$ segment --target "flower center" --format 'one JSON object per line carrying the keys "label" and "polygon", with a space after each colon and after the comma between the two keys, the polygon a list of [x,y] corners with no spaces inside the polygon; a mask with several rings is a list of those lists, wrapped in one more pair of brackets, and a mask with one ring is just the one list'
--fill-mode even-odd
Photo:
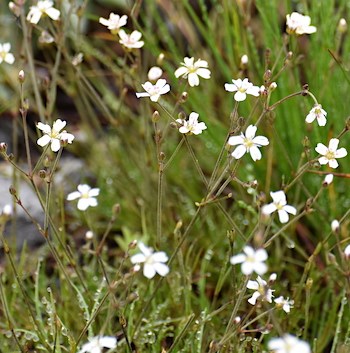
{"label": "flower center", "polygon": [[244,144],[247,149],[251,148],[254,144],[252,140],[253,139],[246,138],[245,136],[244,140]]}
{"label": "flower center", "polygon": [[325,155],[325,157],[329,160],[335,159],[335,155],[334,152],[330,151],[328,151]]}
{"label": "flower center", "polygon": [[245,93],[246,92],[246,88],[242,87],[238,88],[238,91],[242,93]]}

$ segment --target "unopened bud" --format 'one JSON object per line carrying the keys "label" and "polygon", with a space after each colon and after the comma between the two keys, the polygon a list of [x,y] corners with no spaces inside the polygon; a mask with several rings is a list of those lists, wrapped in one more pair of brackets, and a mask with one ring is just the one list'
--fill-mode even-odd
{"label": "unopened bud", "polygon": [[133,240],[133,241],[129,243],[128,248],[130,250],[135,249],[137,246],[137,240]]}
{"label": "unopened bud", "polygon": [[180,103],[185,103],[187,101],[188,97],[188,92],[184,91],[185,92],[182,92],[180,99]]}
{"label": "unopened bud", "polygon": [[269,92],[270,92],[274,91],[277,87],[277,83],[276,82],[272,82],[269,86],[269,89],[268,87]]}
{"label": "unopened bud", "polygon": [[171,128],[177,128],[178,127],[177,123],[173,122],[171,122],[170,125]]}
{"label": "unopened bud", "polygon": [[350,118],[349,116],[346,120],[345,128],[346,130],[350,130]]}
{"label": "unopened bud", "polygon": [[156,123],[157,122],[159,121],[160,117],[160,115],[158,111],[157,110],[153,112],[152,117],[152,122]]}
{"label": "unopened bud", "polygon": [[7,204],[3,207],[2,211],[2,215],[6,215],[4,216],[9,217],[12,215],[13,211],[12,206],[8,204]]}
{"label": "unopened bud", "polygon": [[20,7],[13,2],[9,2],[9,8],[12,13],[17,17],[20,17],[20,13],[21,11]]}
{"label": "unopened bud", "polygon": [[17,193],[16,189],[12,186],[10,186],[9,191],[11,195],[16,196],[17,194]]}
{"label": "unopened bud", "polygon": [[326,187],[332,183],[333,182],[333,178],[334,178],[333,174],[327,174],[326,177],[325,177],[322,185],[325,187]]}
{"label": "unopened bud", "polygon": [[94,235],[93,231],[89,230],[85,233],[85,236],[86,240],[91,240],[94,236]]}
{"label": "unopened bud", "polygon": [[247,65],[249,60],[247,55],[245,53],[241,58],[241,64],[243,65]]}
{"label": "unopened bud", "polygon": [[339,21],[337,29],[340,33],[345,33],[347,30],[347,23],[345,19],[343,18],[342,17]]}
{"label": "unopened bud", "polygon": [[159,65],[159,66],[163,63],[164,57],[165,57],[163,53],[160,53],[157,59],[157,65]]}
{"label": "unopened bud", "polygon": [[182,120],[180,121],[186,120],[186,114],[184,112],[180,112],[178,115],[178,119]]}
{"label": "unopened bud", "polygon": [[338,234],[340,229],[340,224],[338,220],[333,220],[331,223],[331,228],[334,233]]}
{"label": "unopened bud", "polygon": [[264,74],[263,78],[265,82],[269,82],[270,79],[272,74],[271,70],[268,69]]}
{"label": "unopened bud", "polygon": [[47,174],[45,170],[40,170],[38,174],[40,175],[38,176],[42,179],[45,179],[47,175]]}
{"label": "unopened bud", "polygon": [[18,79],[21,84],[23,84],[25,80],[25,74],[23,70],[20,70],[18,75]]}
{"label": "unopened bud", "polygon": [[243,127],[245,124],[245,118],[243,117],[239,117],[238,121],[238,125],[241,127]]}
{"label": "unopened bud", "polygon": [[23,109],[26,111],[28,111],[30,106],[29,105],[29,100],[27,99],[25,99],[23,103]]}
{"label": "unopened bud", "polygon": [[241,321],[241,317],[237,316],[234,318],[234,322],[235,324],[239,324]]}
{"label": "unopened bud", "polygon": [[157,66],[152,66],[148,72],[148,79],[151,81],[155,81],[159,79],[162,75],[163,74],[163,70],[159,67]]}
{"label": "unopened bud", "polygon": [[344,250],[344,254],[347,259],[350,259],[350,243],[349,246],[348,244]]}
{"label": "unopened bud", "polygon": [[164,161],[166,157],[166,156],[164,152],[160,152],[159,155],[159,159],[160,161]]}
{"label": "unopened bud", "polygon": [[120,204],[116,203],[118,204],[114,204],[112,208],[112,211],[113,215],[118,215],[120,213],[121,209],[121,208]]}
{"label": "unopened bud", "polygon": [[311,288],[313,284],[313,279],[312,278],[308,278],[306,283],[306,287],[307,289],[311,289]]}
{"label": "unopened bud", "polygon": [[0,145],[0,151],[1,153],[5,153],[7,150],[8,145],[4,142],[1,142]]}
{"label": "unopened bud", "polygon": [[269,277],[268,283],[269,282],[271,284],[275,282],[277,278],[277,274],[276,273],[272,273]]}

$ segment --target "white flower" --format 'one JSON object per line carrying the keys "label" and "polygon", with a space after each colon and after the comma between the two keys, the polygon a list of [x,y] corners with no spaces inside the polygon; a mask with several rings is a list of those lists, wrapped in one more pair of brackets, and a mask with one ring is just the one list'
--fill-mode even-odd
{"label": "white flower", "polygon": [[311,353],[310,347],[308,343],[304,341],[299,339],[296,337],[289,334],[285,334],[283,337],[279,338],[275,338],[271,339],[268,343],[268,348],[269,350],[274,352],[275,353]]}
{"label": "white flower", "polygon": [[104,352],[104,348],[112,349],[116,348],[117,344],[117,340],[116,337],[110,336],[97,336],[90,339],[89,338],[89,342],[83,345],[81,349],[77,352],[80,353],[100,353]]}
{"label": "white flower", "polygon": [[118,33],[118,34],[120,38],[119,43],[129,49],[135,49],[140,48],[144,45],[144,41],[141,41],[142,33],[136,30],[134,30],[129,36],[122,28]]}
{"label": "white flower", "polygon": [[12,205],[8,204],[7,204],[3,207],[2,212],[1,214],[7,216],[5,217],[9,217],[12,216],[13,212],[13,210]]}
{"label": "white flower", "polygon": [[38,40],[40,44],[50,44],[54,42],[55,41],[54,37],[48,32],[49,31],[43,30]]}
{"label": "white flower", "polygon": [[118,32],[120,28],[126,25],[128,16],[127,15],[119,16],[118,14],[110,13],[109,18],[107,19],[100,17],[99,19],[99,23],[105,26],[114,34]]}
{"label": "white flower", "polygon": [[312,123],[315,119],[317,119],[318,125],[321,126],[325,126],[327,121],[326,118],[327,113],[323,108],[322,110],[322,105],[318,104],[315,104],[313,108],[311,109],[309,113],[306,117],[305,121],[308,123]]}
{"label": "white flower", "polygon": [[155,81],[159,79],[162,75],[163,74],[163,70],[159,67],[157,66],[152,66],[148,72],[148,79],[151,81]]}
{"label": "white flower", "polygon": [[37,124],[37,128],[43,131],[44,135],[37,140],[37,144],[42,147],[46,146],[47,144],[51,143],[51,151],[56,152],[61,148],[61,142],[65,142],[71,144],[74,139],[74,135],[66,132],[65,130],[61,131],[66,125],[66,121],[58,119],[53,123],[52,129],[48,124],[44,124],[40,122]]}
{"label": "white flower", "polygon": [[236,159],[240,158],[246,153],[250,152],[251,158],[255,161],[260,160],[262,156],[259,147],[265,146],[269,144],[269,140],[263,136],[255,136],[257,129],[257,127],[253,125],[249,125],[246,130],[245,135],[242,132],[240,136],[231,136],[228,141],[228,144],[233,146],[238,145],[234,151],[232,152],[232,156]]}
{"label": "white flower", "polygon": [[143,268],[143,272],[144,276],[150,279],[154,277],[156,273],[163,277],[167,275],[169,271],[169,267],[164,263],[168,261],[168,257],[165,252],[153,252],[153,249],[146,246],[141,242],[138,242],[138,246],[141,251],[142,252],[132,256],[130,259],[133,264],[137,264],[144,263]]}
{"label": "white flower", "polygon": [[278,191],[274,192],[270,192],[270,194],[273,200],[273,202],[269,204],[262,207],[262,213],[266,215],[270,215],[271,214],[277,210],[278,212],[279,219],[281,223],[284,223],[288,222],[289,218],[288,213],[295,215],[296,215],[297,211],[295,207],[288,205],[287,206],[286,196],[284,192],[282,191]]}
{"label": "white flower", "polygon": [[248,64],[249,60],[248,56],[245,54],[243,56],[242,54],[241,61],[241,65],[244,66]]}
{"label": "white flower", "polygon": [[189,116],[188,120],[179,119],[175,120],[182,125],[179,129],[179,132],[185,134],[193,134],[197,135],[202,133],[207,127],[204,122],[200,122],[199,124],[198,120],[199,114],[194,112],[192,112]]}
{"label": "white flower", "polygon": [[234,96],[234,99],[238,102],[244,101],[246,99],[246,95],[249,94],[258,97],[260,93],[260,87],[256,86],[252,86],[254,85],[252,83],[248,81],[248,78],[245,78],[242,82],[241,78],[236,80],[232,79],[233,84],[225,83],[225,90],[229,92],[236,92]]}
{"label": "white flower", "polygon": [[293,14],[287,14],[286,17],[287,33],[291,34],[294,33],[298,35],[315,33],[318,29],[314,26],[310,26],[311,20],[310,16],[305,16],[300,14],[296,12],[291,13]]}
{"label": "white flower", "polygon": [[210,70],[208,68],[208,62],[204,60],[198,59],[195,63],[193,57],[189,58],[190,57],[185,57],[183,63],[181,63],[182,66],[177,69],[174,74],[176,78],[181,76],[186,79],[187,77],[188,82],[191,87],[199,85],[199,76],[205,79],[209,79],[211,74]]}
{"label": "white flower", "polygon": [[170,91],[170,87],[167,83],[165,79],[159,79],[154,86],[150,81],[148,81],[143,84],[142,85],[146,92],[136,93],[136,97],[138,98],[143,97],[150,97],[150,98],[153,102],[157,102],[161,94],[162,95],[167,93]]}
{"label": "white flower", "polygon": [[261,301],[266,301],[270,303],[272,303],[273,294],[274,290],[272,290],[267,286],[267,282],[264,280],[259,276],[258,276],[256,281],[249,280],[247,284],[247,288],[250,289],[255,290],[251,298],[248,299],[248,301],[251,305],[255,305],[258,298],[260,297]]}
{"label": "white flower", "polygon": [[267,265],[263,262],[266,261],[268,257],[268,255],[265,249],[259,249],[255,251],[252,247],[246,245],[243,249],[244,254],[242,253],[231,257],[229,262],[233,265],[241,263],[241,270],[244,275],[249,275],[255,272],[259,275],[265,274],[267,270]]}
{"label": "white flower", "polygon": [[5,44],[0,44],[0,65],[3,61],[9,64],[13,64],[15,60],[14,54],[10,53],[11,48],[11,44],[9,43],[3,43]]}
{"label": "white flower", "polygon": [[338,148],[339,140],[336,138],[332,138],[329,142],[329,144],[328,148],[323,144],[322,143],[318,143],[315,149],[318,153],[322,155],[318,160],[321,165],[329,164],[329,167],[333,168],[337,168],[339,164],[338,163],[336,159],[345,157],[347,154],[347,152],[345,148],[336,149]]}
{"label": "white flower", "polygon": [[289,313],[291,308],[293,308],[294,302],[294,300],[291,300],[288,298],[285,299],[283,296],[277,297],[279,298],[274,299],[274,301],[277,305],[277,307],[281,308],[287,313]]}
{"label": "white flower", "polygon": [[54,8],[53,5],[53,1],[49,0],[39,0],[35,6],[31,6],[29,12],[27,16],[27,20],[33,24],[37,24],[40,20],[41,16],[46,14],[48,16],[53,20],[58,20],[60,16],[60,11]]}
{"label": "white flower", "polygon": [[67,198],[68,202],[76,199],[80,199],[79,200],[77,204],[77,208],[82,211],[85,211],[89,206],[94,207],[98,205],[97,199],[96,198],[99,194],[100,189],[98,188],[91,188],[89,185],[85,184],[80,184],[77,188],[78,191],[75,191],[69,194],[68,194]]}

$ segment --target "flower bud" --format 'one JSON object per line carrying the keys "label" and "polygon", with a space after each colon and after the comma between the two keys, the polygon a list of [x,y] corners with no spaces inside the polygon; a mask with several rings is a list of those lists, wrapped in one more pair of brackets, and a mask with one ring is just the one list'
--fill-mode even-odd
{"label": "flower bud", "polygon": [[120,213],[121,209],[121,208],[120,204],[116,203],[118,204],[114,204],[112,208],[112,212],[114,215],[118,215]]}
{"label": "flower bud", "polygon": [[188,98],[188,92],[184,91],[184,93],[183,91],[180,98],[180,102],[181,104],[186,102]]}
{"label": "flower bud", "polygon": [[349,246],[348,244],[344,250],[344,254],[347,259],[350,259],[350,243]]}
{"label": "flower bud", "polygon": [[40,175],[38,176],[42,179],[45,179],[47,175],[47,174],[45,170],[40,170],[38,174]]}
{"label": "flower bud", "polygon": [[263,78],[264,80],[264,82],[269,82],[270,79],[272,74],[271,70],[268,69],[264,74]]}
{"label": "flower bud", "polygon": [[128,248],[130,250],[135,249],[137,246],[137,240],[133,240],[133,241],[129,243]]}
{"label": "flower bud", "polygon": [[159,67],[162,63],[164,59],[165,55],[162,53],[160,53],[157,59],[157,65],[159,65]]}
{"label": "flower bud", "polygon": [[156,110],[155,110],[152,115],[152,122],[156,123],[157,122],[159,121],[160,117],[160,115],[158,111]]}
{"label": "flower bud", "polygon": [[343,18],[342,17],[339,21],[337,29],[339,33],[345,33],[347,30],[347,23],[345,19]]}
{"label": "flower bud", "polygon": [[159,79],[162,75],[163,74],[163,70],[159,67],[157,66],[152,66],[148,72],[148,79],[151,81],[155,81]]}
{"label": "flower bud", "polygon": [[334,176],[332,175],[334,174],[327,174],[326,177],[325,177],[322,185],[325,187],[329,186],[333,181]]}
{"label": "flower bud", "polygon": [[20,70],[18,75],[18,79],[21,84],[23,84],[25,80],[25,74],[23,70]]}
{"label": "flower bud", "polygon": [[20,7],[13,2],[11,2],[13,1],[9,2],[9,8],[12,13],[17,17],[20,17],[20,13],[21,11]]}
{"label": "flower bud", "polygon": [[245,53],[241,58],[241,65],[247,65],[249,60],[247,55]]}
{"label": "flower bud", "polygon": [[16,189],[12,186],[10,186],[9,191],[11,195],[16,196],[17,194],[17,193]]}
{"label": "flower bud", "polygon": [[7,147],[8,147],[6,143],[5,142],[1,142],[0,145],[0,151],[1,153],[5,153],[7,151]]}
{"label": "flower bud", "polygon": [[12,215],[13,211],[12,206],[10,204],[6,204],[3,208],[2,211],[2,215],[6,215],[4,216],[9,217]]}
{"label": "flower bud", "polygon": [[90,240],[94,237],[94,233],[90,230],[88,230],[85,234],[85,236],[86,240]]}
{"label": "flower bud", "polygon": [[334,219],[331,223],[331,228],[334,233],[338,234],[340,229],[340,225],[339,221],[335,219],[335,221]]}
{"label": "flower bud", "polygon": [[277,83],[276,82],[272,82],[269,86],[269,89],[268,87],[269,92],[270,92],[274,91],[277,87]]}

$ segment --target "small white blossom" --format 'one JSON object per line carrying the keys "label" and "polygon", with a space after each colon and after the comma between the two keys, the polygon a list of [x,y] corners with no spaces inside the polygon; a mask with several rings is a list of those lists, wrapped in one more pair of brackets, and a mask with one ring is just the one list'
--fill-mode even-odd
{"label": "small white blossom", "polygon": [[47,146],[50,142],[51,146],[51,151],[56,152],[61,148],[61,142],[65,142],[71,144],[74,139],[74,135],[66,132],[65,130],[61,131],[66,125],[66,121],[58,119],[53,123],[52,129],[49,124],[44,124],[40,122],[37,124],[37,128],[43,131],[44,135],[37,140],[37,144],[42,147]]}
{"label": "small white blossom", "polygon": [[242,54],[241,61],[241,65],[244,66],[248,64],[249,60],[248,56],[245,54],[243,56]]}
{"label": "small white blossom", "polygon": [[195,63],[193,57],[189,58],[190,57],[185,57],[183,63],[181,63],[182,66],[177,69],[174,74],[176,78],[181,76],[186,79],[187,77],[188,82],[191,87],[199,85],[199,76],[205,79],[209,79],[211,74],[210,70],[208,68],[208,62],[204,60],[198,59]]}
{"label": "small white blossom", "polygon": [[247,288],[250,289],[255,290],[251,298],[248,299],[248,301],[251,305],[255,305],[258,298],[262,301],[266,301],[270,303],[272,303],[273,294],[274,290],[272,290],[267,286],[267,282],[264,280],[259,276],[258,276],[256,281],[249,280],[247,284]]}
{"label": "small white blossom", "polygon": [[249,275],[255,272],[259,275],[264,275],[267,271],[267,266],[264,262],[268,259],[268,255],[265,249],[259,249],[255,251],[252,247],[246,245],[243,249],[243,253],[230,257],[230,263],[233,265],[241,263],[241,270],[244,275]]}
{"label": "small white blossom", "polygon": [[193,134],[197,135],[202,133],[207,127],[204,122],[198,122],[199,113],[192,112],[189,116],[188,120],[180,119],[175,120],[180,124],[183,125],[179,128],[179,132],[185,134]]}
{"label": "small white blossom", "polygon": [[89,230],[85,233],[85,237],[88,241],[89,240],[93,239],[94,235],[93,231]]}
{"label": "small white blossom", "polygon": [[43,15],[47,15],[48,16],[53,20],[58,20],[60,16],[60,11],[54,8],[53,5],[53,1],[49,0],[39,0],[35,6],[31,6],[29,12],[27,16],[27,20],[33,24],[37,24]]}
{"label": "small white blossom", "polygon": [[269,350],[274,352],[275,353],[311,353],[310,347],[308,343],[304,341],[299,339],[296,337],[289,334],[286,334],[282,336],[284,337],[271,339],[268,343],[268,348]]}
{"label": "small white blossom", "polygon": [[269,215],[276,211],[278,212],[279,219],[281,223],[285,223],[288,222],[289,218],[288,213],[295,215],[296,215],[297,211],[295,207],[288,205],[287,206],[286,196],[284,192],[282,191],[277,191],[275,192],[270,192],[270,194],[273,200],[273,202],[269,204],[262,207],[262,213],[266,215]]}
{"label": "small white blossom", "polygon": [[334,177],[333,174],[327,174],[324,179],[323,183],[323,187],[324,185],[325,187],[329,185],[333,182]]}
{"label": "small white blossom", "polygon": [[144,41],[141,41],[142,33],[136,30],[134,30],[129,36],[122,28],[118,33],[118,34],[120,38],[119,43],[129,49],[136,49],[140,48],[144,45]]}
{"label": "small white blossom", "polygon": [[9,204],[7,204],[3,207],[2,212],[1,214],[7,216],[5,217],[9,217],[12,216],[13,212],[13,209],[11,205]]}
{"label": "small white blossom", "polygon": [[315,119],[317,119],[318,125],[321,126],[325,126],[327,121],[326,118],[327,113],[323,108],[322,110],[322,105],[318,104],[315,104],[313,108],[311,109],[309,113],[306,117],[305,121],[308,123],[312,123]]}
{"label": "small white blossom", "polygon": [[138,246],[141,251],[142,252],[132,256],[130,259],[132,263],[137,265],[143,262],[143,273],[146,278],[152,279],[157,273],[161,276],[166,276],[169,272],[169,267],[164,263],[168,261],[168,257],[165,252],[154,252],[153,249],[146,246],[141,242],[138,242]]}
{"label": "small white blossom", "polygon": [[268,283],[272,283],[275,282],[277,278],[277,274],[276,273],[272,273],[269,277],[268,281],[270,282]]}
{"label": "small white blossom", "polygon": [[286,17],[287,33],[292,34],[294,33],[298,35],[315,33],[318,29],[314,26],[310,26],[311,20],[310,16],[305,16],[300,14],[296,12],[291,13],[293,14],[287,14]]}
{"label": "small white blossom", "polygon": [[238,102],[244,101],[246,98],[247,94],[252,95],[256,97],[258,97],[260,93],[260,87],[252,85],[254,84],[250,82],[249,82],[248,78],[245,78],[242,82],[241,78],[236,80],[232,79],[233,84],[225,83],[225,90],[229,92],[236,92],[234,96],[234,99]]}
{"label": "small white blossom", "polygon": [[331,224],[331,228],[334,233],[338,233],[340,228],[340,224],[338,220],[337,221],[336,219],[332,221]]}
{"label": "small white blossom", "polygon": [[54,38],[48,31],[44,30],[41,33],[39,38],[38,39],[39,43],[42,44],[50,44],[54,42],[55,40]]}
{"label": "small white blossom", "polygon": [[278,308],[282,308],[286,313],[289,313],[291,308],[293,308],[294,302],[294,300],[291,300],[288,298],[285,299],[283,296],[277,297],[279,298],[274,299],[274,301],[277,305]]}
{"label": "small white blossom", "polygon": [[150,97],[151,101],[156,102],[157,102],[161,94],[162,95],[167,93],[170,91],[170,87],[167,83],[165,79],[159,79],[154,85],[150,82],[148,81],[143,84],[142,85],[146,92],[136,93],[136,97],[138,98],[143,97]]}
{"label": "small white blossom", "polygon": [[116,34],[119,30],[122,27],[126,25],[128,16],[127,15],[119,16],[118,14],[110,13],[109,18],[107,19],[100,17],[99,19],[99,23],[105,26],[114,34]]}
{"label": "small white blossom", "polygon": [[337,138],[333,138],[329,141],[329,145],[328,148],[323,144],[322,143],[318,143],[315,149],[318,153],[322,155],[318,160],[321,165],[329,164],[329,167],[333,168],[337,168],[339,164],[338,163],[336,159],[345,157],[347,154],[347,150],[344,148],[337,149],[338,147],[339,141]]}
{"label": "small white blossom", "polygon": [[68,193],[67,200],[70,201],[78,199],[77,208],[82,211],[84,211],[89,207],[96,207],[98,204],[96,197],[99,195],[100,188],[91,188],[89,185],[85,184],[80,184],[77,188],[78,191],[75,191],[69,194]]}
{"label": "small white blossom", "polygon": [[103,353],[105,348],[110,349],[115,349],[117,345],[117,341],[116,337],[110,336],[97,336],[90,339],[89,338],[89,342],[83,345],[81,349],[77,352],[80,353]]}
{"label": "small white blossom", "polygon": [[0,44],[0,65],[3,61],[9,64],[13,64],[15,60],[14,54],[10,53],[11,48],[11,44],[9,43],[3,43],[5,44]]}
{"label": "small white blossom", "polygon": [[343,18],[342,17],[339,21],[337,29],[340,33],[345,33],[347,30],[347,21]]}
{"label": "small white blossom", "polygon": [[233,146],[238,145],[232,153],[232,155],[235,159],[239,159],[246,153],[250,152],[251,158],[255,161],[260,160],[262,156],[259,148],[263,146],[267,146],[269,144],[269,140],[263,136],[255,136],[257,129],[257,127],[253,125],[249,125],[246,130],[245,134],[241,133],[241,136],[231,136],[228,140],[228,144]]}
{"label": "small white blossom", "polygon": [[345,257],[349,259],[350,257],[350,243],[349,246],[348,244],[344,250],[344,253]]}
{"label": "small white blossom", "polygon": [[159,79],[162,75],[163,74],[163,70],[159,67],[157,66],[152,66],[148,72],[148,79],[151,81],[155,81]]}

